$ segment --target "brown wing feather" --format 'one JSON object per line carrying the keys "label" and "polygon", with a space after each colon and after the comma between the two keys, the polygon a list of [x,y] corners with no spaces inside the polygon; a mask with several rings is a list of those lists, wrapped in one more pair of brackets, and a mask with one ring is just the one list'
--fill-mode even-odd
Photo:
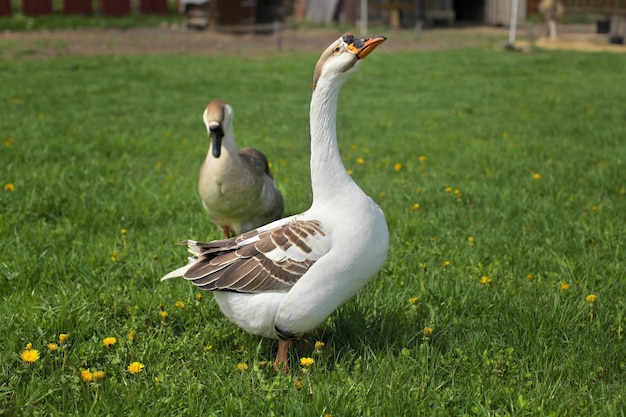
{"label": "brown wing feather", "polygon": [[239,154],[240,158],[247,161],[248,165],[254,167],[258,172],[263,173],[271,178],[273,178],[269,167],[269,163],[265,155],[258,150],[254,148],[243,148],[239,150]]}
{"label": "brown wing feather", "polygon": [[[314,250],[306,243],[306,239],[317,239],[325,235],[319,222],[294,220],[277,228],[259,233],[254,230],[233,238],[206,243],[190,242],[190,252],[197,256],[197,261],[189,267],[183,276],[195,285],[205,290],[221,290],[241,292],[288,291],[323,253],[316,253],[313,258],[305,258]],[[292,259],[286,254],[289,249],[297,250],[301,260]],[[274,257],[278,253],[285,255],[279,260],[269,258],[270,251]],[[244,242],[258,235],[258,240],[245,243]]]}

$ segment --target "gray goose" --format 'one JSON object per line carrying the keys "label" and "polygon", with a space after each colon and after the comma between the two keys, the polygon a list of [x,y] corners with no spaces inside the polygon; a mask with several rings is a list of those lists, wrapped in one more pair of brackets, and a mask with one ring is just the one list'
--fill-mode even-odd
{"label": "gray goose", "polygon": [[211,221],[222,230],[226,238],[248,231],[278,219],[282,216],[284,207],[283,198],[272,176],[267,159],[261,152],[253,148],[244,148],[238,151],[233,132],[233,109],[221,100],[213,100],[207,106],[202,117],[211,141],[208,152],[199,170],[199,191],[203,205]]}

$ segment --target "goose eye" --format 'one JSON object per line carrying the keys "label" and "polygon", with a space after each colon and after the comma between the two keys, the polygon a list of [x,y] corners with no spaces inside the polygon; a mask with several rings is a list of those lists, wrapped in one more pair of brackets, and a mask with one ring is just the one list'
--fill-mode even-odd
{"label": "goose eye", "polygon": [[340,48],[342,47],[338,46],[334,48],[334,52],[338,52],[342,49]]}

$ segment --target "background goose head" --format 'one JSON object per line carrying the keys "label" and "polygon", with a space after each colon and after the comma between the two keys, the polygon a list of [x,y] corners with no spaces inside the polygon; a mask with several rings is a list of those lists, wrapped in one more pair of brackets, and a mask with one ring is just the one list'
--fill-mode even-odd
{"label": "background goose head", "polygon": [[348,79],[359,66],[362,60],[379,45],[387,39],[383,36],[363,38],[357,38],[351,33],[345,33],[324,51],[315,66],[313,88],[315,90],[320,79],[327,78],[342,82]]}
{"label": "background goose head", "polygon": [[222,141],[225,135],[230,135],[232,129],[233,111],[232,107],[220,100],[217,99],[210,102],[207,106],[203,114],[203,119],[211,141],[211,153],[214,158],[219,158],[221,154]]}

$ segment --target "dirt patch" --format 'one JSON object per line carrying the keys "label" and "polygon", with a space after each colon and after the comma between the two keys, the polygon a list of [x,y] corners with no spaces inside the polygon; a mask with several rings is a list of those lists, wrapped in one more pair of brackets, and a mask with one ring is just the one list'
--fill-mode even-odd
{"label": "dirt patch", "polygon": [[[177,26],[163,27],[122,30],[99,30],[85,29],[61,31],[7,32],[0,34],[0,59],[18,56],[38,59],[66,55],[103,55],[166,54],[262,56],[288,52],[319,52],[340,34],[338,30],[326,29],[287,29],[281,32],[280,39],[273,34],[231,34],[208,31],[185,30]],[[383,46],[386,51],[444,49],[488,46],[495,47],[504,45],[509,36],[507,28],[485,27],[458,28],[425,30],[418,34],[413,31],[384,31],[390,40]],[[593,33],[589,27],[572,31],[562,30],[558,42],[547,43],[542,39],[537,39],[536,46],[548,48],[625,51],[626,47],[608,44],[608,40]]]}

